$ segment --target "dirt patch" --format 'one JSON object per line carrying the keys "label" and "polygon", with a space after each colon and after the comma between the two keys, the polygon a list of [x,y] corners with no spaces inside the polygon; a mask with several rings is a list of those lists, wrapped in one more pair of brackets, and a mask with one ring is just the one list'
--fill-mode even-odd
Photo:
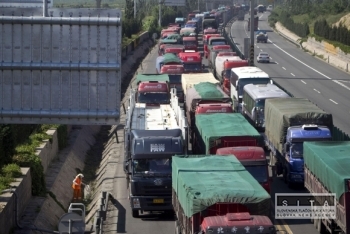
{"label": "dirt patch", "polygon": [[342,17],[339,21],[332,25],[333,26],[335,26],[339,27],[339,25],[343,25],[344,26],[349,30],[350,30],[350,13]]}

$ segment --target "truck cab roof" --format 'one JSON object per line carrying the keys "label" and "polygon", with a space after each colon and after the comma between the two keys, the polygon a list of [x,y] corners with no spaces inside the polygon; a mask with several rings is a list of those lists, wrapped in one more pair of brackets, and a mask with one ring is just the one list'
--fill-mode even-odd
{"label": "truck cab roof", "polygon": [[238,233],[264,233],[262,234],[275,233],[270,231],[275,228],[270,219],[266,216],[259,216],[251,215],[247,212],[242,212],[240,213],[229,213],[225,215],[221,216],[217,216],[205,217],[201,225],[203,230],[207,230],[207,228],[213,229],[213,233],[221,228],[222,228],[222,233],[227,234],[232,233],[232,230],[234,230]]}
{"label": "truck cab roof", "polygon": [[295,126],[288,128],[287,134],[287,138],[292,140],[292,141],[296,139],[318,139],[322,138],[327,139],[331,139],[332,137],[331,132],[329,128],[325,126],[311,125],[303,125],[301,126]]}
{"label": "truck cab roof", "polygon": [[168,83],[163,81],[143,81],[138,84],[138,92],[169,92]]}

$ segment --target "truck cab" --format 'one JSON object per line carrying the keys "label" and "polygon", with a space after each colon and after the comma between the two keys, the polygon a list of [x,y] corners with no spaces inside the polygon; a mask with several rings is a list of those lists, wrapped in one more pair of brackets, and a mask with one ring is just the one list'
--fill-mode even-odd
{"label": "truck cab", "polygon": [[198,42],[196,37],[183,37],[183,41],[184,49],[187,50],[191,50],[198,51]]}
{"label": "truck cab", "polygon": [[173,54],[177,55],[182,52],[184,51],[184,46],[180,45],[171,45],[164,47],[164,54],[170,53]]}
{"label": "truck cab", "polygon": [[207,58],[208,48],[209,39],[212,37],[219,37],[222,35],[218,34],[207,34],[203,36],[203,40],[204,52],[206,58]]}
{"label": "truck cab", "polygon": [[172,181],[171,177],[172,173],[172,156],[184,153],[184,148],[181,129],[170,129],[168,130],[132,130],[130,135],[126,135],[128,142],[130,151],[126,155],[124,163],[124,169],[128,177],[129,198],[132,211],[132,216],[135,218],[139,217],[140,212],[155,211],[166,211],[170,212],[173,210],[171,196]]}
{"label": "truck cab", "polygon": [[202,57],[200,53],[201,52],[182,52],[184,53],[179,53],[179,57],[183,63],[184,67],[184,72],[187,73],[197,73],[202,72]]}
{"label": "truck cab", "polygon": [[163,65],[161,69],[161,74],[168,74],[169,78],[169,83],[170,89],[173,88],[177,89],[176,90],[176,94],[180,103],[183,103],[184,101],[184,92],[182,86],[181,77],[184,72],[184,68],[183,65]]}
{"label": "truck cab", "polygon": [[286,143],[284,145],[283,153],[287,159],[285,165],[281,165],[281,163],[276,165],[277,174],[283,174],[284,178],[286,182],[297,183],[304,183],[304,170],[303,147],[303,142],[310,141],[331,141],[332,137],[331,132],[329,128],[325,126],[321,126],[310,124],[304,124],[306,125],[289,127],[287,131],[286,139]]}
{"label": "truck cab", "polygon": [[223,45],[227,45],[227,42],[225,38],[220,36],[218,37],[210,37],[207,44],[207,50],[205,52],[205,57],[208,58],[209,56],[209,48],[210,46]]}
{"label": "truck cab", "polygon": [[219,52],[233,52],[231,47],[232,46],[224,44],[226,45],[217,45],[209,46],[208,49],[208,53],[209,67],[214,70],[215,68],[215,61],[216,57]]}
{"label": "truck cab", "polygon": [[163,104],[169,104],[170,102],[170,92],[168,82],[158,81],[146,81],[144,82],[140,82],[138,85],[138,89],[136,93],[136,99],[138,103],[143,103],[156,105]]}
{"label": "truck cab", "polygon": [[268,170],[268,165],[265,153],[263,147],[257,147],[251,146],[249,147],[230,147],[220,148],[216,150],[216,155],[235,155],[236,157],[242,164],[262,186],[269,193],[271,192],[271,188]]}
{"label": "truck cab", "polygon": [[212,34],[217,34],[218,32],[219,31],[215,28],[210,27],[203,30],[203,35]]}

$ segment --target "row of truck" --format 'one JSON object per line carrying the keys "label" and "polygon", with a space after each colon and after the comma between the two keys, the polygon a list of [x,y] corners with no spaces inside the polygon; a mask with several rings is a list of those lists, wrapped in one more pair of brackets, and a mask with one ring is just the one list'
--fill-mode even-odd
{"label": "row of truck", "polygon": [[[124,168],[128,179],[129,197],[133,217],[138,217],[144,212],[175,212],[177,219],[175,226],[176,233],[188,234],[194,233],[278,233],[271,221],[270,179],[267,165],[273,166],[275,174],[282,175],[287,185],[302,184],[312,193],[335,193],[337,198],[337,219],[324,218],[312,220],[320,233],[326,230],[330,233],[340,232],[350,234],[350,215],[347,211],[350,191],[350,173],[347,168],[350,149],[350,142],[332,142],[333,119],[331,114],[324,111],[307,99],[291,97],[271,80],[267,73],[256,67],[248,67],[248,61],[239,58],[231,48],[219,50],[217,46],[228,46],[227,42],[217,31],[213,33],[204,33],[207,28],[202,28],[197,32],[203,32],[204,56],[208,57],[210,72],[205,72],[201,69],[191,71],[184,68],[186,53],[195,53],[184,50],[178,53],[165,52],[167,47],[163,46],[156,63],[156,74],[139,74],[136,79],[137,87],[131,90],[125,125],[125,153]],[[199,36],[192,34],[198,45]],[[266,157],[266,149],[270,154],[270,162]],[[315,199],[318,205],[324,201]],[[164,44],[161,39],[159,49]],[[219,44],[212,43],[219,40]],[[180,24],[179,35],[182,29]]]}

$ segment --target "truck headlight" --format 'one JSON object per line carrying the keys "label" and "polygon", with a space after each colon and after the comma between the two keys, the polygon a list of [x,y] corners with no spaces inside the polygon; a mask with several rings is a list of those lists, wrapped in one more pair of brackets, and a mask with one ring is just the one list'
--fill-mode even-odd
{"label": "truck headlight", "polygon": [[139,199],[137,198],[133,198],[133,208],[141,208]]}

